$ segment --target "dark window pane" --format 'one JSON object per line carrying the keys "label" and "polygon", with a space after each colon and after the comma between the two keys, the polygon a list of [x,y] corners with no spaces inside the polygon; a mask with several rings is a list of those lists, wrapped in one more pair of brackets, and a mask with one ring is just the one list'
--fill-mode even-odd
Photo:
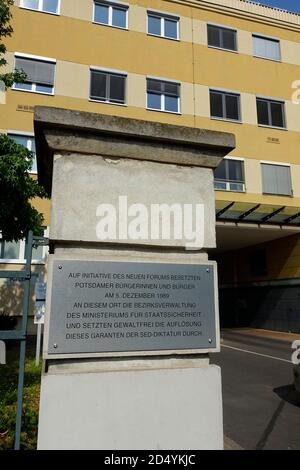
{"label": "dark window pane", "polygon": [[147,95],[147,107],[151,109],[154,109],[161,110],[161,95],[157,94],[149,93]]}
{"label": "dark window pane", "polygon": [[173,112],[177,112],[179,111],[178,106],[178,98],[176,97],[169,96],[165,96],[165,110],[168,111]]}
{"label": "dark window pane", "polygon": [[210,25],[208,25],[208,45],[210,46],[217,47],[221,47],[220,36],[220,28],[215,27]]}
{"label": "dark window pane", "polygon": [[223,112],[222,95],[221,93],[211,92],[210,95],[211,115],[213,117],[223,117]]}
{"label": "dark window pane", "polygon": [[243,163],[240,161],[235,160],[231,160],[227,159],[228,169],[228,176],[230,181],[237,181],[242,182],[244,181],[243,174]]}
{"label": "dark window pane", "polygon": [[165,18],[164,28],[165,26],[165,31],[164,35],[169,38],[173,38],[176,39],[177,37],[177,21],[166,19]]}
{"label": "dark window pane", "polygon": [[110,88],[109,99],[112,101],[123,103],[125,102],[125,76],[110,75]]}
{"label": "dark window pane", "polygon": [[225,96],[226,110],[226,118],[228,119],[239,120],[239,97],[234,95],[227,95]]}
{"label": "dark window pane", "polygon": [[257,109],[258,119],[258,123],[262,125],[271,125],[270,121],[269,123],[268,103],[267,101],[263,100],[257,99]]}
{"label": "dark window pane", "polygon": [[236,50],[236,32],[231,30],[224,29],[221,31],[222,37],[222,47],[229,50]]}
{"label": "dark window pane", "polygon": [[214,175],[215,179],[226,180],[226,160],[223,160],[216,169],[215,168]]}
{"label": "dark window pane", "polygon": [[163,91],[164,82],[158,81],[160,80],[154,80],[151,79],[147,80],[147,91],[151,93],[155,92],[156,93],[162,93]]}
{"label": "dark window pane", "polygon": [[108,24],[109,12],[109,8],[108,6],[95,4],[95,6],[94,21],[99,23]]}
{"label": "dark window pane", "polygon": [[161,35],[161,18],[149,15],[148,16],[148,33],[156,35]]}
{"label": "dark window pane", "polygon": [[123,28],[126,28],[126,14],[127,14],[126,10],[114,7],[113,9],[112,18],[112,25],[115,26]]}
{"label": "dark window pane", "polygon": [[106,92],[106,86],[107,74],[93,71],[92,73],[91,71],[91,91],[90,96],[93,100],[94,99],[106,100],[107,97]]}
{"label": "dark window pane", "polygon": [[167,82],[163,82],[163,90],[165,94],[172,96],[179,96],[179,85],[174,83]]}
{"label": "dark window pane", "polygon": [[272,122],[272,126],[280,127],[284,127],[284,123],[283,104],[281,103],[270,102],[271,110]]}

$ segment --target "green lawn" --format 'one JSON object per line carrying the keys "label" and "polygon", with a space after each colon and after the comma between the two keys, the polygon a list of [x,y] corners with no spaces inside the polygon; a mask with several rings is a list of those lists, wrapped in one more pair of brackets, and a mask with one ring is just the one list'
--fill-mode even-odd
{"label": "green lawn", "polygon": [[[14,443],[17,394],[18,379],[19,357],[19,347],[17,342],[6,345],[8,346],[6,365],[0,365],[0,450],[4,450],[13,449]],[[39,399],[41,371],[41,367],[35,367],[35,340],[27,342],[24,388],[23,417],[22,422],[21,449],[31,450],[36,449],[38,421]]]}

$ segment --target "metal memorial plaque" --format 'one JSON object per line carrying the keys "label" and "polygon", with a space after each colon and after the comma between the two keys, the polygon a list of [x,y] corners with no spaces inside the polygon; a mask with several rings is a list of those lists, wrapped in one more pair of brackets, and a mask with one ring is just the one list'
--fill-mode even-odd
{"label": "metal memorial plaque", "polygon": [[49,322],[48,355],[58,355],[120,352],[192,350],[208,350],[217,348],[216,329],[216,317],[215,268],[213,264],[199,265],[140,262],[113,262],[56,260],[53,264],[53,280],[51,298],[51,312]]}

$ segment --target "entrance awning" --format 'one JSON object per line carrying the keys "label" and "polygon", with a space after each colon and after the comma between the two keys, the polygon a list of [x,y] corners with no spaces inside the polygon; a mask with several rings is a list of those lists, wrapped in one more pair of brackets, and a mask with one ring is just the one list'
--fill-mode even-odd
{"label": "entrance awning", "polygon": [[300,226],[300,207],[285,206],[265,204],[259,204],[239,202],[221,201],[216,201],[216,217],[217,221],[247,222],[247,223],[264,224],[295,226]]}

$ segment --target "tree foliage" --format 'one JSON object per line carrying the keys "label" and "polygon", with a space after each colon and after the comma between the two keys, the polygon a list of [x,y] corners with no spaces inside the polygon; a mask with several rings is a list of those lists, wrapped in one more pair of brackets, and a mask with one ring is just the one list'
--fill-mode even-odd
{"label": "tree foliage", "polygon": [[[10,139],[5,135],[0,135],[0,231],[3,239],[9,241],[16,240],[24,238],[29,230],[33,231],[35,235],[43,235],[42,229],[43,217],[31,204],[31,200],[36,197],[46,197],[44,189],[29,175],[29,171],[32,165],[33,159],[33,154],[23,146],[16,143]],[[13,33],[13,29],[11,25],[12,14],[10,9],[14,2],[13,0],[0,0],[0,81],[4,82],[5,87],[11,87],[14,82],[22,82],[26,79],[26,75],[22,70],[18,70],[8,73],[1,73],[1,69],[7,65],[5,57],[6,47],[3,42],[4,38],[10,37]]]}
{"label": "tree foliage", "polygon": [[[6,47],[4,43],[3,44],[3,39],[12,35],[13,29],[10,23],[12,16],[10,9],[14,2],[13,0],[0,0],[0,69],[8,64],[4,56],[6,52]],[[0,73],[0,81],[4,82],[6,87],[11,87],[13,83],[22,83],[26,79],[26,75],[23,70],[16,70],[9,73]]]}
{"label": "tree foliage", "polygon": [[32,230],[35,235],[42,236],[43,215],[34,208],[31,203],[32,199],[36,197],[46,197],[46,193],[43,187],[39,185],[37,181],[32,178],[29,173],[33,160],[33,154],[28,149],[21,145],[16,143],[5,135],[0,135],[0,231],[3,239],[10,241],[24,238],[29,230]]}

